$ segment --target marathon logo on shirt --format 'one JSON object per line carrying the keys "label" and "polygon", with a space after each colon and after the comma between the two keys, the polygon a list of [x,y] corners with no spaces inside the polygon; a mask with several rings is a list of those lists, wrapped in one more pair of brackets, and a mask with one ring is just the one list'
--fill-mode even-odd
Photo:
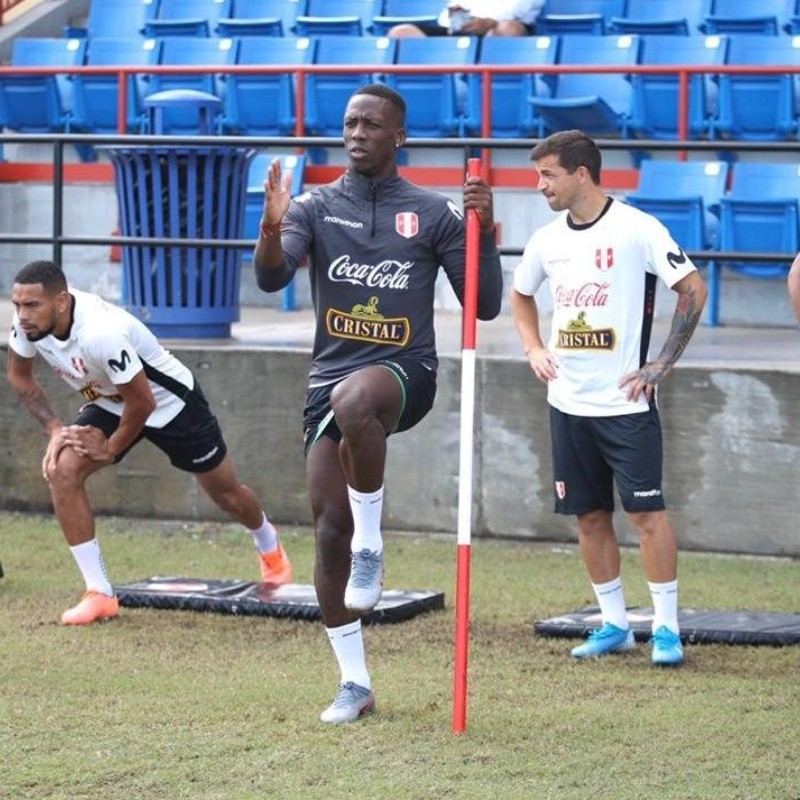
{"label": "marathon logo on shirt", "polygon": [[349,313],[331,308],[326,314],[326,324],[329,335],[333,337],[354,340],[382,345],[405,346],[410,339],[410,321],[406,318],[387,318],[378,311],[379,298],[372,296],[364,304],[355,304]]}
{"label": "marathon logo on shirt", "polygon": [[615,333],[612,328],[600,329],[595,329],[586,321],[586,311],[581,310],[574,319],[570,319],[565,330],[558,330],[558,347],[562,349],[577,350],[613,350],[615,345]]}
{"label": "marathon logo on shirt", "polygon": [[334,216],[326,215],[323,221],[335,224],[340,225],[354,229],[364,229],[364,223],[344,219]]}

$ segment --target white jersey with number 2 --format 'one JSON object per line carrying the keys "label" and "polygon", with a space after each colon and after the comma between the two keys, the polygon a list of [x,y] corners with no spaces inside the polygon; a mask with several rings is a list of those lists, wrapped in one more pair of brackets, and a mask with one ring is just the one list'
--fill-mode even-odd
{"label": "white jersey with number 2", "polygon": [[558,360],[557,377],[548,383],[548,402],[562,412],[580,416],[610,416],[647,411],[648,404],[643,397],[632,403],[618,384],[623,376],[640,368],[647,361],[658,278],[671,287],[696,268],[658,219],[620,201],[611,201],[598,219],[586,225],[573,224],[566,212],[537,230],[529,240],[514,273],[514,287],[521,295],[532,296],[547,279],[554,307],[548,349]]}

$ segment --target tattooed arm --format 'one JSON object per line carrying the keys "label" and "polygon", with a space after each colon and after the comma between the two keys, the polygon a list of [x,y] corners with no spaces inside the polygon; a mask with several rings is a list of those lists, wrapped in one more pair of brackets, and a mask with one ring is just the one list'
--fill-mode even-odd
{"label": "tattooed arm", "polygon": [[623,377],[619,384],[621,388],[627,388],[627,398],[633,401],[643,392],[648,402],[651,401],[656,387],[668,374],[685,349],[694,332],[701,315],[706,300],[707,287],[697,271],[693,271],[672,287],[678,294],[678,298],[670,332],[657,358],[645,364],[642,368]]}
{"label": "tattooed arm", "polygon": [[62,427],[61,421],[53,411],[41,387],[33,375],[33,369],[34,359],[23,358],[9,347],[8,354],[7,375],[10,383],[22,402],[34,418],[38,420],[47,433],[51,434]]}
{"label": "tattooed arm", "polygon": [[33,375],[33,367],[34,359],[23,358],[9,347],[8,352],[7,377],[22,403],[45,430],[49,437],[47,448],[42,463],[43,477],[48,480],[49,469],[55,464],[58,454],[65,445],[62,422],[52,409],[41,387]]}

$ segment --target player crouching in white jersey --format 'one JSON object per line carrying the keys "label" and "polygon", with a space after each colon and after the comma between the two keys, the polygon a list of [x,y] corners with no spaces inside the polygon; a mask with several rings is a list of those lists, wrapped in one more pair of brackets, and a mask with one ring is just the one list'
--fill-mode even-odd
{"label": "player crouching in white jersey", "polygon": [[[658,219],[607,196],[600,186],[601,152],[594,141],[578,130],[555,133],[535,146],[531,154],[539,173],[538,187],[553,211],[564,212],[532,234],[514,274],[510,305],[531,370],[547,387],[553,457],[555,512],[577,516],[579,545],[600,608],[603,625],[571,653],[579,659],[630,649],[633,645],[620,578],[620,553],[612,521],[614,484],[639,539],[641,559],[653,602],[652,663],[661,666],[681,664],[684,656],[678,626],[677,545],[662,495],[662,437],[655,389],[668,374],[693,335],[708,292],[695,267]],[[655,360],[647,360],[658,279],[676,292],[676,306],[669,335]],[[553,300],[552,332],[546,346],[541,339],[535,293],[546,280]]]}
{"label": "player crouching in white jersey", "polygon": [[[50,261],[35,261],[24,266],[15,277],[11,296],[15,311],[9,338],[7,378],[29,412],[42,424],[49,438],[42,464],[42,473],[49,486],[55,513],[87,589],[79,603],[61,616],[62,624],[82,625],[118,616],[119,604],[110,581],[95,533],[95,522],[84,485],[88,477],[104,467],[119,462],[134,445],[146,438],[164,452],[176,468],[195,474],[200,485],[220,508],[251,531],[259,557],[262,580],[276,585],[292,581],[292,568],[276,532],[251,489],[238,482],[219,426],[192,372],[160,344],[150,330],[132,315],[92,294],[69,288],[62,269]],[[33,366],[37,353],[86,401],[70,424],[65,426],[54,412],[34,375]]]}

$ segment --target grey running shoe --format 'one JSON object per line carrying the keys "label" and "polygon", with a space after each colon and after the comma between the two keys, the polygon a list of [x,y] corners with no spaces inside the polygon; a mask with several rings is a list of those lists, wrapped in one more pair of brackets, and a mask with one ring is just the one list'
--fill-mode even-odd
{"label": "grey running shoe", "polygon": [[320,716],[321,721],[333,724],[339,724],[353,722],[363,715],[373,710],[375,705],[374,695],[371,690],[351,682],[347,682],[340,685],[339,690],[333,702]]}
{"label": "grey running shoe", "polygon": [[381,598],[384,572],[382,553],[363,549],[352,554],[351,569],[344,596],[344,605],[350,610],[362,612],[368,612],[375,608]]}

